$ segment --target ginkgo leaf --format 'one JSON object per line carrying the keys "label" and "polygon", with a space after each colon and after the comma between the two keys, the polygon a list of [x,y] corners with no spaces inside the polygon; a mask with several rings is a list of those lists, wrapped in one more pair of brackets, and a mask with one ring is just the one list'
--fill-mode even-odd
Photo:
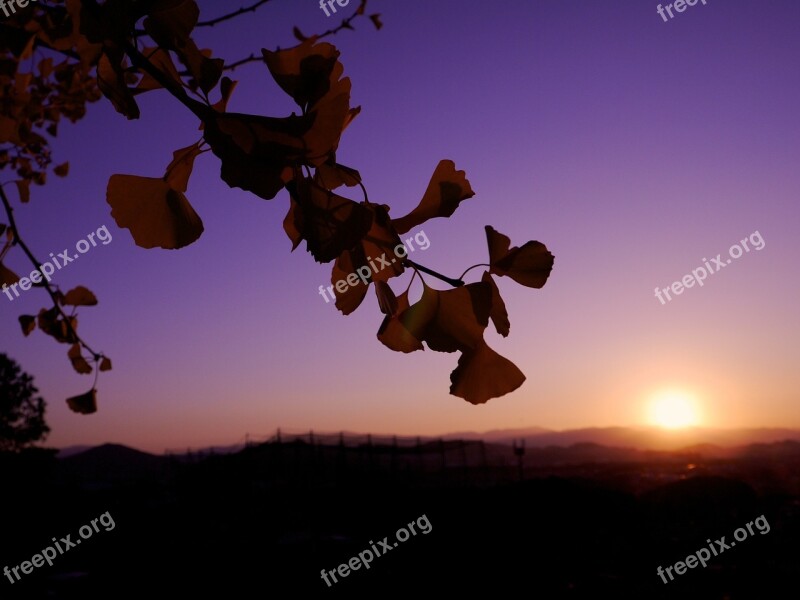
{"label": "ginkgo leaf", "polygon": [[89,363],[84,358],[81,353],[81,345],[76,343],[71,346],[68,352],[68,357],[70,358],[72,365],[76,372],[83,374],[91,374],[93,370]]}
{"label": "ginkgo leaf", "polygon": [[330,91],[331,77],[339,56],[339,51],[330,43],[316,43],[311,39],[307,39],[297,46],[273,52],[262,48],[263,59],[276,83],[302,108],[312,105]]}
{"label": "ginkgo leaf", "polygon": [[[429,330],[436,317],[440,302],[440,292],[423,284],[423,295],[415,304],[408,306],[408,290],[402,295],[397,297],[397,314],[384,320],[378,336],[385,345],[397,351],[408,352],[423,348],[419,342],[426,341]],[[453,352],[457,348],[447,349],[434,342],[437,351]]]}
{"label": "ginkgo leaf", "polygon": [[324,188],[329,190],[333,190],[343,185],[350,187],[357,186],[361,181],[360,173],[356,170],[346,166],[337,164],[334,160],[330,159],[317,167],[315,175],[315,181]]}
{"label": "ginkgo leaf", "polygon": [[150,10],[144,22],[144,27],[148,34],[157,42],[158,46],[171,49],[183,47],[190,39],[190,35],[198,20],[200,12],[195,0],[163,0],[155,3]]}
{"label": "ginkgo leaf", "polygon": [[60,165],[56,166],[53,171],[57,176],[62,177],[67,177],[69,170],[69,162],[65,162]]}
{"label": "ginkgo leaf", "polygon": [[515,364],[496,352],[483,342],[475,348],[464,352],[459,359],[457,368],[450,375],[451,382],[450,393],[455,396],[460,397],[473,404],[482,404],[493,398],[500,397],[519,388],[526,379],[524,375]]}
{"label": "ginkgo leaf", "polygon": [[73,316],[69,317],[69,323],[61,316],[57,307],[49,309],[41,309],[37,317],[37,324],[40,330],[49,335],[61,343],[75,344],[79,341],[75,334],[78,324],[77,317]]}
{"label": "ginkgo leaf", "polygon": [[[370,203],[360,204],[372,214],[372,224],[361,240],[351,250],[344,250],[334,264],[331,281],[334,285],[336,300],[336,306],[344,315],[348,315],[358,308],[366,294],[368,286],[373,282],[386,281],[404,272],[403,257],[395,254],[395,249],[402,244],[392,226],[388,213],[389,206]],[[337,283],[348,277],[352,278],[358,275],[356,282],[348,287]],[[345,289],[341,291],[337,285],[341,285]]]}
{"label": "ginkgo leaf", "polygon": [[159,47],[174,51],[192,76],[194,85],[199,86],[206,94],[217,84],[222,72],[224,62],[220,59],[212,59],[208,56],[211,52],[199,50],[190,35],[198,20],[199,10],[194,0],[173,0],[155,3],[144,22],[145,31],[152,37]]}
{"label": "ginkgo leaf", "polygon": [[30,181],[26,179],[16,180],[15,183],[16,184],[21,204],[29,202],[30,198]]}
{"label": "ginkgo leaf", "polygon": [[[96,24],[96,18],[92,16],[92,13],[87,11],[80,0],[66,0],[66,9],[72,23],[72,30],[70,34],[52,41],[52,47],[59,51],[74,49],[80,59],[81,67],[88,72],[92,65],[96,64],[103,49],[103,43],[93,43],[86,34],[84,20],[90,21],[89,28]],[[47,32],[45,30],[37,33],[41,36]]]}
{"label": "ginkgo leaf", "polygon": [[19,55],[20,60],[25,60],[29,59],[32,55],[34,50],[34,43],[36,40],[36,36],[31,34],[30,38],[22,51]]}
{"label": "ginkgo leaf", "polygon": [[96,391],[94,388],[84,394],[83,394],[69,398],[66,401],[69,408],[74,412],[81,414],[91,414],[97,412]]}
{"label": "ginkgo leaf", "polygon": [[40,60],[37,66],[40,75],[45,78],[50,76],[53,70],[53,60],[51,57],[47,57]]}
{"label": "ginkgo leaf", "polygon": [[317,167],[329,160],[337,148],[342,132],[361,109],[350,109],[351,83],[349,77],[342,77],[344,70],[342,63],[337,60],[339,53],[330,43],[317,43],[311,39],[293,48],[274,52],[262,50],[265,62],[277,83],[299,104],[313,121],[313,125],[303,135],[306,163]]}
{"label": "ginkgo leaf", "polygon": [[111,214],[120,228],[129,228],[137,246],[145,248],[161,247],[167,249],[175,249],[185,247],[198,239],[204,230],[203,223],[182,192],[174,190],[164,179],[115,174],[110,178],[107,189],[107,201],[112,208]]}
{"label": "ginkgo leaf", "polygon": [[304,228],[302,214],[296,201],[290,197],[290,206],[286,216],[283,222],[283,227],[289,238],[292,242],[292,251],[294,251],[303,239],[302,232]]}
{"label": "ginkgo leaf", "polygon": [[10,142],[18,145],[21,141],[19,133],[20,122],[9,117],[0,115],[0,143]]}
{"label": "ginkgo leaf", "polygon": [[510,323],[505,305],[495,281],[487,270],[483,275],[481,281],[488,283],[491,287],[492,294],[491,299],[491,308],[489,316],[494,325],[497,332],[504,337],[507,337],[510,331]]}
{"label": "ginkgo leaf", "polygon": [[[394,253],[397,248],[403,244],[394,228],[393,223],[388,215],[389,206],[371,203],[365,205],[373,214],[371,227],[361,241],[362,252],[365,257],[363,264],[377,267],[372,269],[372,281],[387,281],[391,278],[401,275],[404,271],[403,262],[404,257]],[[403,252],[407,252],[404,248]]]}
{"label": "ginkgo leaf", "polygon": [[29,315],[22,315],[18,317],[24,336],[28,337],[27,336],[36,328],[36,317]]}
{"label": "ginkgo leaf", "polygon": [[369,286],[369,277],[365,275],[367,279],[367,284],[359,277],[357,269],[362,266],[361,260],[353,257],[358,256],[363,259],[360,252],[354,251],[345,251],[336,259],[332,270],[331,281],[335,299],[335,307],[345,315],[349,315],[359,307],[367,293]]}
{"label": "ginkgo leaf", "polygon": [[[156,47],[156,48],[149,47],[141,49],[141,53],[147,58],[149,62],[169,79],[173,81],[177,86],[181,86],[181,77],[173,62],[168,50]],[[147,71],[141,70],[142,76],[136,88],[131,92],[135,94],[162,88],[162,85],[151,75]]]}
{"label": "ginkgo leaf", "polygon": [[426,287],[423,295],[428,294],[435,294],[436,308],[433,317],[423,332],[423,339],[431,350],[446,352],[462,351],[474,348],[483,342],[483,333],[488,323],[491,301],[491,287],[481,281],[450,290],[438,291]]}
{"label": "ginkgo leaf", "polygon": [[241,188],[265,199],[273,199],[294,176],[294,167],[302,163],[305,151],[303,136],[313,125],[314,117],[309,115],[287,117],[282,119],[235,113],[216,114],[204,122],[204,137],[214,153],[221,161],[221,177],[229,186]]}
{"label": "ginkgo leaf", "polygon": [[221,99],[212,105],[215,110],[219,112],[225,112],[230,98],[238,83],[239,82],[224,76],[221,80],[220,87]]}
{"label": "ginkgo leaf", "polygon": [[342,133],[356,113],[352,112],[350,106],[350,96],[351,84],[350,79],[346,77],[333,83],[329,92],[313,106],[308,115],[314,119],[312,127],[304,134],[303,139],[306,151],[305,155],[307,163],[316,167],[326,162],[337,149]]}
{"label": "ginkgo leaf", "polygon": [[129,119],[139,119],[140,111],[132,93],[125,83],[122,66],[112,62],[107,53],[103,53],[97,65],[97,83],[104,96],[109,99],[117,111]]}
{"label": "ginkgo leaf", "polygon": [[482,337],[492,311],[492,284],[482,281],[450,290],[440,291],[432,289],[423,283],[423,295],[417,303],[408,307],[407,292],[397,298],[396,313],[385,317],[378,334],[378,339],[388,347],[396,351],[407,352],[422,349],[421,341],[431,349],[442,352],[462,352],[458,365],[451,375],[451,393],[475,404],[486,402],[490,398],[499,397],[519,387],[526,378],[515,365],[489,348]]}
{"label": "ginkgo leaf", "polygon": [[346,130],[347,128],[360,113],[361,111],[361,106],[357,106],[349,109],[342,127],[342,131]]}
{"label": "ginkgo leaf", "polygon": [[276,118],[237,113],[214,113],[204,118],[204,135],[213,152],[222,162],[221,177],[229,186],[242,188],[266,199],[272,199],[295,175],[296,169],[302,165],[317,167],[329,160],[337,148],[344,128],[357,113],[350,108],[350,78],[337,79],[343,69],[338,62],[330,75],[332,82],[329,90],[305,115]]}
{"label": "ginkgo leaf", "polygon": [[178,55],[182,62],[187,68],[192,77],[189,83],[192,87],[197,86],[207,94],[216,86],[220,79],[224,68],[224,59],[212,58],[210,50],[199,50],[191,39],[183,48],[177,51]]}
{"label": "ginkgo leaf", "polygon": [[[67,6],[73,19],[79,19],[80,25],[80,32],[91,42],[103,43],[103,50],[118,52],[123,48],[130,35],[129,31],[133,28],[137,20],[143,16],[139,3],[118,1],[92,4],[91,7],[81,0],[73,1],[67,0]],[[161,0],[155,4],[171,3],[173,0]],[[151,8],[153,3],[148,3]]]}
{"label": "ginkgo leaf", "polygon": [[18,282],[20,279],[18,275],[6,267],[0,261],[0,286],[5,285],[10,286]]}
{"label": "ginkgo leaf", "polygon": [[375,284],[376,295],[378,300],[379,308],[383,314],[390,316],[396,314],[398,307],[398,301],[392,289],[389,284],[383,281],[376,281]]}
{"label": "ginkgo leaf", "polygon": [[195,158],[202,153],[199,142],[173,152],[173,159],[167,167],[164,179],[172,189],[182,192],[187,192],[188,182],[191,175]]}
{"label": "ginkgo leaf", "polygon": [[431,311],[426,312],[417,307],[414,312],[410,312],[408,296],[408,290],[396,297],[394,304],[394,312],[384,318],[377,334],[378,339],[386,346],[394,351],[407,353],[425,349],[418,337],[411,332],[418,331],[417,325],[421,322],[427,323],[431,317]]}
{"label": "ginkgo leaf", "polygon": [[474,193],[463,171],[456,171],[454,162],[450,160],[441,160],[435,170],[424,195],[418,206],[408,214],[393,221],[394,228],[400,235],[432,218],[451,216],[458,207],[461,201],[473,197]]}
{"label": "ginkgo leaf", "polygon": [[381,29],[383,25],[380,19],[380,14],[376,13],[377,14],[373,14],[369,17],[376,29],[376,30],[380,30]]}
{"label": "ginkgo leaf", "polygon": [[111,360],[107,357],[103,357],[99,365],[99,370],[102,372],[112,370],[112,364]]}
{"label": "ginkgo leaf", "polygon": [[553,267],[554,257],[547,249],[545,245],[537,241],[528,241],[521,247],[510,248],[510,238],[496,231],[490,226],[485,226],[490,258],[490,273],[502,276],[507,276],[524,286],[534,288],[540,288],[544,286]]}
{"label": "ginkgo leaf", "polygon": [[372,225],[373,213],[361,204],[333,193],[318,186],[310,178],[304,178],[287,186],[302,216],[302,237],[307,241],[307,249],[318,262],[328,262],[337,258],[343,251],[353,248],[366,234]]}
{"label": "ginkgo leaf", "polygon": [[83,286],[77,286],[66,293],[61,300],[61,305],[84,306],[90,306],[97,305],[98,301],[95,295],[90,290]]}

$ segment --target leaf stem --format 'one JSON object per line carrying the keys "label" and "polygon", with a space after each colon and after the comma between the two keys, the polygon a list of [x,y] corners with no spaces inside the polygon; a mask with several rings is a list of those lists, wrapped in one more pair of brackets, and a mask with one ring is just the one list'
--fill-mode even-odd
{"label": "leaf stem", "polygon": [[449,284],[454,287],[461,287],[465,285],[464,281],[460,279],[455,279],[448,277],[415,262],[409,259],[405,259],[403,263],[405,266],[409,266],[415,269],[437,278]]}
{"label": "leaf stem", "polygon": [[477,264],[470,267],[464,271],[461,275],[459,279],[463,279],[464,276],[471,270],[478,267],[491,267],[491,265],[490,264],[480,263],[482,264]]}

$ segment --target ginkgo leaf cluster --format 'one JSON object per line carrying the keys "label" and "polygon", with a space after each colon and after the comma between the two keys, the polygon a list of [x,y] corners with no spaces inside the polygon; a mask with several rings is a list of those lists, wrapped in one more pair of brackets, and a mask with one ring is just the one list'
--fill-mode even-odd
{"label": "ginkgo leaf cluster", "polygon": [[[367,265],[371,257],[389,254],[400,242],[399,236],[435,218],[450,218],[464,201],[475,195],[464,171],[447,158],[437,163],[419,204],[405,215],[395,216],[387,202],[370,200],[358,169],[338,162],[337,153],[345,131],[362,111],[351,103],[352,84],[335,45],[294,31],[301,43],[289,49],[261,50],[260,59],[276,87],[294,101],[298,109],[287,115],[248,114],[227,109],[238,82],[224,76],[225,62],[197,44],[193,36],[200,14],[195,0],[118,0],[101,4],[93,0],[67,0],[58,15],[61,35],[56,35],[44,11],[38,32],[19,33],[18,48],[8,50],[17,60],[37,44],[66,54],[72,59],[51,67],[54,71],[71,64],[74,69],[73,85],[84,86],[83,103],[93,101],[97,90],[128,120],[141,116],[137,99],[142,93],[166,92],[198,118],[201,138],[174,151],[162,175],[113,174],[109,180],[105,196],[117,225],[128,229],[137,246],[177,250],[200,240],[205,226],[190,201],[190,177],[196,160],[217,158],[221,181],[268,201],[284,197],[288,204],[283,226],[294,251],[302,242],[314,261],[332,264],[332,283]],[[427,349],[459,354],[449,392],[477,404],[519,388],[525,378],[517,366],[488,347],[482,335],[490,320],[503,337],[510,332],[509,317],[493,276],[507,277],[526,287],[542,288],[553,267],[553,255],[537,240],[512,248],[509,238],[487,226],[489,268],[479,281],[467,284],[405,259],[372,275],[367,284],[336,291],[336,307],[347,316],[362,304],[373,282],[384,317],[377,338],[388,348],[403,353]],[[0,134],[16,145],[35,150],[42,142],[31,133],[20,104],[32,82],[14,74],[0,83],[16,89],[14,125],[0,120]],[[48,313],[36,323],[60,341],[71,344],[69,357],[78,373],[91,369],[69,327],[57,335],[60,320],[73,318]],[[408,291],[396,294],[389,282],[409,271],[422,280],[422,298],[410,305]],[[87,397],[69,402],[72,409],[90,413],[95,401],[94,388]],[[433,275],[455,288],[437,291],[424,277]],[[341,28],[351,28],[350,19],[365,12],[366,0],[362,0],[354,15],[343,22]],[[382,24],[377,14],[370,17],[377,28]],[[26,318],[22,330],[29,329],[32,321]]]}

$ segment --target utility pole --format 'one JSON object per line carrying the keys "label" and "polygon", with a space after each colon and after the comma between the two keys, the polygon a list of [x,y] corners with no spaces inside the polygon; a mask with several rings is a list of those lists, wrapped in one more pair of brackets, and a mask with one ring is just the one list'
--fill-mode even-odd
{"label": "utility pole", "polygon": [[517,440],[512,440],[513,448],[513,452],[517,457],[518,462],[518,466],[519,482],[523,481],[524,468],[523,464],[525,451],[525,440],[523,437],[518,444]]}

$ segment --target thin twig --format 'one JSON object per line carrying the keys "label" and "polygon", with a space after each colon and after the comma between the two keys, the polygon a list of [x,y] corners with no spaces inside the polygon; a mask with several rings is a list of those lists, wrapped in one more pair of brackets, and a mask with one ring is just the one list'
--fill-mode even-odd
{"label": "thin twig", "polygon": [[243,7],[231,13],[206,21],[197,22],[196,27],[212,27],[217,24],[249,12],[254,12],[261,6],[270,1],[271,0],[261,0],[248,7]]}
{"label": "thin twig", "polygon": [[252,54],[249,57],[236,61],[223,67],[223,71],[230,71],[234,70],[238,67],[252,62],[259,62],[263,61],[263,57]]}
{"label": "thin twig", "polygon": [[[320,34],[311,35],[306,39],[319,39],[336,34],[344,29],[348,29],[352,30],[351,22],[358,17],[363,15],[367,0],[362,0],[361,5],[357,7],[354,13],[348,17],[344,18],[339,25]],[[222,71],[231,71],[240,66],[254,62],[258,62],[263,61],[263,57],[252,53],[247,57],[225,65]]]}
{"label": "thin twig", "polygon": [[337,27],[330,29],[323,33],[314,35],[313,38],[319,39],[335,34],[344,29],[354,29],[350,24],[356,18],[365,14],[365,8],[368,0],[362,0],[359,6],[351,16],[344,19],[342,21]]}
{"label": "thin twig", "polygon": [[[55,292],[46,278],[43,278],[40,284],[48,293],[52,301],[54,306],[62,317],[66,325],[67,329],[68,337],[75,340],[93,356],[96,362],[103,355],[95,352],[77,333],[73,327],[69,316],[63,311]],[[12,208],[4,189],[0,185],[0,197],[9,221],[9,227],[12,231],[14,236],[14,244],[19,246],[37,271],[41,268],[39,263],[26,244],[19,235]]]}

